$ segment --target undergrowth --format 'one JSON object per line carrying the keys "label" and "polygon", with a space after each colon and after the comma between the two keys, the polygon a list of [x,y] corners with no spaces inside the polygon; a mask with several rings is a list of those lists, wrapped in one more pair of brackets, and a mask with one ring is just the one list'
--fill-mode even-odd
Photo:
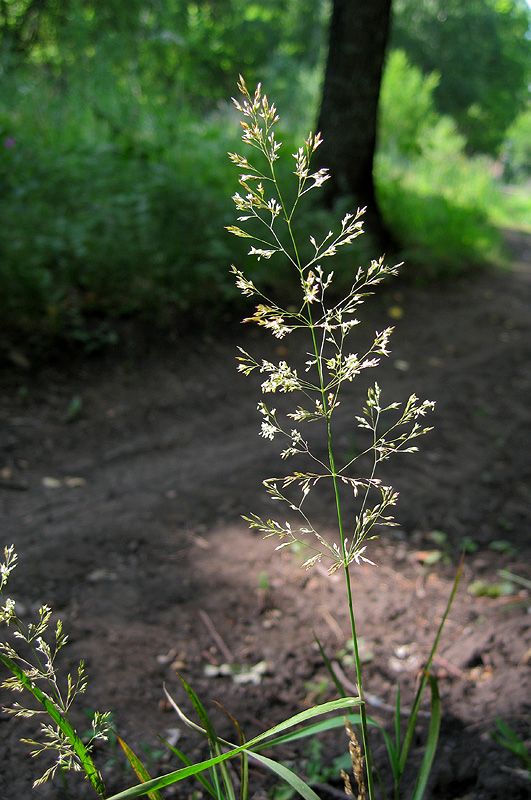
{"label": "undergrowth", "polygon": [[[223,104],[207,115],[185,105],[167,108],[146,86],[134,91],[105,76],[105,62],[83,76],[73,66],[66,82],[35,66],[5,69],[0,87],[0,211],[1,215],[0,314],[4,334],[11,328],[51,338],[65,338],[90,349],[106,346],[114,336],[91,337],[91,330],[103,321],[112,332],[115,318],[141,316],[162,324],[200,308],[203,316],[218,319],[237,298],[223,265],[244,255],[237,241],[230,245],[220,231],[229,223],[231,175],[222,155],[236,145],[233,110]],[[399,52],[390,55],[382,88],[379,145],[375,174],[382,212],[408,260],[407,279],[424,280],[454,277],[481,263],[500,261],[500,240],[492,221],[503,225],[527,218],[530,198],[524,189],[504,194],[488,160],[466,157],[463,140],[448,119],[439,117],[433,107],[434,76],[423,77]],[[309,233],[327,232],[336,216],[315,202],[300,221]],[[291,118],[282,137],[290,149],[297,149],[292,129],[301,125],[315,106],[318,83],[315,79],[297,119]],[[254,264],[250,275],[289,291],[285,263],[277,266]],[[348,278],[348,266],[338,257],[336,279]]]}

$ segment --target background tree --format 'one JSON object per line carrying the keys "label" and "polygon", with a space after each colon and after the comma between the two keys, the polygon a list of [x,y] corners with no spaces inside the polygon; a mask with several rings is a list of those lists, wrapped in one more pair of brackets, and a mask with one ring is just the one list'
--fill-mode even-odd
{"label": "background tree", "polygon": [[328,203],[346,195],[353,196],[358,205],[367,207],[366,219],[368,231],[385,249],[393,245],[392,238],[379,212],[374,190],[373,165],[376,142],[378,101],[390,22],[391,0],[334,0],[330,25],[329,44],[321,106],[317,128],[323,135],[323,144],[319,151],[321,163],[330,168],[331,178],[325,185]]}

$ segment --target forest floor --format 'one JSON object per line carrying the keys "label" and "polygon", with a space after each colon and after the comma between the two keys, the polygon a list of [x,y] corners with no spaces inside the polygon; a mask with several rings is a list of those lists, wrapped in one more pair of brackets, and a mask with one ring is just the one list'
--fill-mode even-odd
{"label": "forest floor", "polygon": [[[163,686],[189,709],[177,671],[193,686],[225,736],[235,737],[229,719],[212,703],[217,700],[238,720],[248,738],[313,703],[336,696],[314,642],[314,630],[349,681],[353,682],[342,572],[328,577],[325,569],[301,570],[301,555],[274,550],[275,543],[249,531],[241,514],[286,514],[271,504],[260,482],[284,468],[276,443],[259,438],[259,380],[235,372],[236,345],[244,346],[258,356],[305,360],[286,339],[279,343],[250,328],[227,323],[224,333],[201,337],[130,330],[115,353],[24,369],[20,357],[7,355],[0,383],[0,502],[3,542],[14,543],[20,562],[9,583],[25,621],[45,601],[61,619],[70,638],[59,659],[60,670],[75,669],[79,658],[85,661],[90,683],[73,716],[82,731],[90,727],[86,709],[112,710],[117,732],[144,758],[153,776],[177,768],[152,731],[171,738],[194,760],[204,754],[201,741],[182,726],[163,695]],[[419,440],[420,452],[387,461],[385,476],[401,494],[395,515],[400,526],[383,532],[366,553],[377,565],[354,568],[355,600],[370,714],[392,730],[395,689],[399,679],[406,708],[450,593],[463,545],[467,544],[463,577],[434,662],[443,708],[441,735],[427,800],[520,800],[530,795],[520,762],[491,738],[501,717],[525,738],[531,737],[531,593],[516,581],[508,586],[499,569],[531,581],[531,236],[507,232],[515,263],[510,270],[480,272],[442,287],[384,286],[362,309],[369,332],[396,323],[391,357],[374,373],[387,401],[404,400],[412,393],[437,401],[432,432]],[[32,760],[20,737],[35,735],[36,719],[21,720],[0,714],[0,800],[90,797],[90,787],[75,776],[31,790],[32,781],[44,771],[45,759]],[[326,800],[342,793],[342,781],[331,760],[347,751],[347,738],[341,730],[323,739],[322,749],[285,747],[278,757],[317,774],[318,794]],[[337,431],[339,449],[348,457],[358,446],[355,420],[365,389],[354,381],[342,406]],[[136,782],[115,747],[99,747],[96,753],[110,794]],[[251,770],[252,797],[264,798],[271,781],[255,767]],[[324,497],[315,510],[325,529],[333,530],[334,505]],[[195,784],[170,786],[164,797],[191,798]],[[478,581],[501,588],[500,596],[482,596],[469,590]],[[412,756],[419,763],[426,720],[423,716]],[[242,667],[250,682],[235,682],[236,666]],[[3,690],[0,702],[11,705],[15,697]],[[376,760],[385,754],[375,737]]]}

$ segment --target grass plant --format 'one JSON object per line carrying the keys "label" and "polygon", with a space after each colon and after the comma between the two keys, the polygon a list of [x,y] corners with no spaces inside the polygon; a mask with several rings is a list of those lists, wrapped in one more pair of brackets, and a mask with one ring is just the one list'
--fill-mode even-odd
{"label": "grass plant", "polygon": [[[99,796],[105,797],[103,781],[91,757],[92,744],[98,739],[106,739],[109,732],[110,714],[94,714],[88,743],[84,743],[71,724],[69,717],[69,711],[76,697],[85,691],[86,683],[83,661],[79,664],[76,677],[67,674],[66,687],[61,687],[55,666],[56,656],[67,641],[61,622],[57,620],[52,645],[45,639],[50,627],[51,609],[45,605],[40,607],[37,622],[26,625],[17,615],[15,602],[3,594],[10,574],[17,564],[17,555],[12,546],[4,548],[4,561],[0,566],[0,595],[3,601],[0,611],[0,621],[13,630],[13,641],[0,640],[0,660],[12,675],[2,682],[2,687],[18,693],[29,693],[37,704],[36,708],[17,702],[4,710],[21,718],[44,717],[44,721],[40,723],[40,740],[21,740],[33,747],[32,756],[50,752],[56,754],[53,763],[32,786],[37,787],[54,776],[57,771],[70,770],[83,771]],[[15,648],[15,640],[22,644]]]}
{"label": "grass plant", "polygon": [[[310,134],[293,155],[294,186],[284,187],[278,166],[281,144],[276,137],[277,111],[258,86],[253,95],[240,78],[241,99],[233,101],[242,119],[243,141],[254,155],[228,154],[240,172],[240,190],[233,195],[238,225],[228,225],[229,232],[249,244],[248,256],[256,262],[288,264],[294,272],[300,289],[300,303],[283,308],[237,266],[231,267],[238,289],[258,304],[248,320],[270,331],[275,338],[300,337],[308,354],[303,373],[282,359],[277,364],[239,349],[239,370],[247,376],[256,371],[263,376],[262,395],[295,395],[299,401],[284,413],[260,399],[261,436],[283,441],[282,459],[310,465],[304,469],[295,468],[282,477],[268,478],[263,483],[273,500],[287,503],[290,520],[264,519],[254,514],[245,517],[250,527],[277,541],[276,549],[303,547],[308,552],[303,567],[309,570],[321,561],[330,574],[343,570],[353,652],[356,693],[348,697],[320,642],[319,649],[340,697],[311,707],[247,741],[235,719],[236,743],[220,738],[198,696],[183,677],[181,683],[199,721],[192,721],[167,691],[167,698],[183,723],[208,740],[209,757],[195,765],[175,747],[165,743],[184,766],[152,779],[139,757],[117,737],[140,782],[107,799],[124,800],[145,795],[158,800],[165,787],[195,775],[206,793],[217,800],[248,800],[249,760],[261,764],[306,800],[318,800],[317,794],[297,773],[262,752],[276,746],[345,726],[347,731],[352,770],[359,797],[374,800],[385,782],[372,754],[370,728],[380,733],[386,745],[393,782],[393,799],[422,800],[437,746],[441,710],[437,683],[430,669],[457,585],[458,575],[422,673],[407,724],[403,728],[399,686],[397,690],[394,731],[390,733],[366,714],[365,683],[356,618],[353,572],[363,566],[372,567],[370,544],[385,528],[396,524],[391,513],[399,494],[377,476],[380,464],[393,456],[416,452],[416,440],[432,429],[423,422],[435,404],[411,394],[405,402],[385,402],[377,381],[369,387],[361,412],[354,417],[366,444],[341,459],[335,440],[335,413],[342,400],[344,387],[387,357],[392,327],[376,333],[363,352],[353,352],[348,344],[358,324],[357,309],[385,277],[396,275],[399,265],[389,267],[382,257],[355,271],[349,292],[339,300],[331,290],[334,274],[321,265],[350,246],[363,234],[363,210],[345,214],[336,231],[300,242],[296,223],[307,194],[319,188],[328,178],[327,169],[311,170],[311,158],[321,142],[320,134]],[[84,686],[82,668],[77,681],[68,680],[67,700],[60,694],[54,668],[54,654],[65,641],[59,626],[54,651],[42,639],[49,621],[49,609],[42,610],[39,624],[23,634],[9,598],[1,611],[4,622],[18,626],[15,634],[31,647],[33,661],[22,659],[12,647],[4,645],[0,658],[13,675],[3,684],[13,689],[28,689],[54,722],[53,730],[44,725],[45,740],[59,752],[56,767],[82,768],[96,791],[104,798],[106,793],[89,753],[67,717],[71,701]],[[416,782],[412,787],[401,787],[424,695],[428,688],[431,696],[431,716]],[[321,530],[307,510],[310,493],[330,492],[335,505],[335,536]],[[14,552],[8,548],[2,571],[2,588],[14,564]],[[311,433],[320,427],[325,432],[323,448]],[[236,777],[228,762],[237,759],[241,767]],[[344,775],[346,792],[352,794],[351,777]],[[36,689],[38,680],[50,687],[46,693]],[[104,725],[107,716],[97,717]]]}

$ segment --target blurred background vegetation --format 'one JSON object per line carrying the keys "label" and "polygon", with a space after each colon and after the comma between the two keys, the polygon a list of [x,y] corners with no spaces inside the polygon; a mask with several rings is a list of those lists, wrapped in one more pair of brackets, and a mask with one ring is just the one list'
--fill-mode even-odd
{"label": "blurred background vegetation", "polygon": [[[238,175],[225,153],[239,149],[239,127],[230,102],[240,72],[251,88],[260,80],[281,114],[282,138],[289,153],[315,123],[319,112],[331,9],[328,0],[50,0],[0,0],[0,326],[3,332],[67,338],[90,350],[114,341],[114,320],[133,315],[164,323],[183,315],[213,319],[237,299],[229,271],[230,262],[242,263],[246,248],[223,230],[234,221],[232,196]],[[406,275],[415,280],[452,277],[481,264],[503,261],[500,231],[505,226],[531,231],[531,8],[523,0],[394,0],[390,41],[381,90],[375,180],[380,208],[408,263]],[[308,207],[307,230],[328,229],[340,210]],[[255,267],[270,284],[282,283],[282,270],[262,261]],[[380,255],[368,250],[354,258]],[[344,272],[352,270],[352,254]]]}

